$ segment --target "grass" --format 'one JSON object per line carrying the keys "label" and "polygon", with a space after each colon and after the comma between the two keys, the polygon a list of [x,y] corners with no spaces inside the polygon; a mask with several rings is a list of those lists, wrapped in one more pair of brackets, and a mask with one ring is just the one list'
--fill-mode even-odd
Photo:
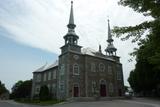
{"label": "grass", "polygon": [[44,106],[51,105],[63,102],[62,100],[56,100],[56,99],[44,101],[37,100],[23,99],[17,99],[14,101],[21,103],[29,104],[38,105]]}

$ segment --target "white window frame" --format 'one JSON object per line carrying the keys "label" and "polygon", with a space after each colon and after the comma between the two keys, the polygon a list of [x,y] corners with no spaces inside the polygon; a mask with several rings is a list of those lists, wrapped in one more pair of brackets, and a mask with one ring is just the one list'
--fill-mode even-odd
{"label": "white window frame", "polygon": [[57,70],[54,70],[52,76],[53,74],[53,79],[56,79]]}
{"label": "white window frame", "polygon": [[109,92],[111,93],[115,92],[114,91],[113,83],[109,83]]}
{"label": "white window frame", "polygon": [[49,90],[50,93],[51,90],[51,85],[49,83],[47,86]]}
{"label": "white window frame", "polygon": [[92,81],[92,93],[95,93],[96,91],[96,81]]}
{"label": "white window frame", "polygon": [[117,70],[117,80],[121,80],[122,79],[121,74],[122,76],[121,71],[122,70]]}
{"label": "white window frame", "polygon": [[45,71],[44,73],[44,81],[48,80],[47,79],[47,75]]}
{"label": "white window frame", "polygon": [[41,80],[41,74],[36,74],[36,82],[40,82]]}
{"label": "white window frame", "polygon": [[63,92],[64,92],[64,83],[61,82],[60,85],[60,91]]}
{"label": "white window frame", "polygon": [[122,80],[122,73],[121,68],[118,64],[117,66],[117,80]]}
{"label": "white window frame", "polygon": [[76,62],[76,64],[73,64],[73,75],[79,75],[80,74],[79,70],[79,66]]}
{"label": "white window frame", "polygon": [[110,76],[113,72],[112,66],[110,65],[108,65],[108,74],[110,74]]}
{"label": "white window frame", "polygon": [[[105,65],[102,63],[100,63],[99,66],[99,70],[100,72],[104,72],[105,70]],[[103,68],[102,69],[102,67],[103,67]]]}
{"label": "white window frame", "polygon": [[48,73],[48,80],[51,80],[51,76],[52,72],[50,70]]}
{"label": "white window frame", "polygon": [[35,88],[35,94],[39,94],[40,90],[40,85],[36,85]]}
{"label": "white window frame", "polygon": [[91,63],[91,72],[96,72],[96,67],[95,63]]}
{"label": "white window frame", "polygon": [[63,63],[60,68],[60,75],[64,75],[65,69],[65,65]]}

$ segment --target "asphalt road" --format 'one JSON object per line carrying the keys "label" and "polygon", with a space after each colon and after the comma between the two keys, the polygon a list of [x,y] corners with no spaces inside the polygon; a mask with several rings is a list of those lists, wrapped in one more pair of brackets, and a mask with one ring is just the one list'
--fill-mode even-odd
{"label": "asphalt road", "polygon": [[[75,102],[69,103],[65,102],[67,103],[58,104],[50,106],[45,106],[47,107],[160,107],[160,100],[155,100],[140,98],[136,99],[138,98],[130,100],[121,100],[105,101],[89,102]],[[13,101],[9,101],[10,100],[6,101],[0,101],[0,107],[45,107],[43,106],[41,106],[29,105],[17,103]]]}

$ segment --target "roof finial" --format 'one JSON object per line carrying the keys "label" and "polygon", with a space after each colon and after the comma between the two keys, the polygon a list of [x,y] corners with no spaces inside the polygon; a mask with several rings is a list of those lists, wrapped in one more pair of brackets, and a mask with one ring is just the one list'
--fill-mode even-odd
{"label": "roof finial", "polygon": [[74,23],[74,19],[73,10],[73,1],[71,1],[71,7],[70,14],[68,27],[72,29],[74,29],[76,27]]}
{"label": "roof finial", "polygon": [[101,46],[99,43],[99,53],[102,53]]}

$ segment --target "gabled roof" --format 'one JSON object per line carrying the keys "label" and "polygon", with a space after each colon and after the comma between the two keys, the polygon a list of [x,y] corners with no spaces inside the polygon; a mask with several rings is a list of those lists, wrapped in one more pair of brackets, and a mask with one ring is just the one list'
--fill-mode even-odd
{"label": "gabled roof", "polygon": [[58,66],[58,62],[60,61],[56,60],[53,64],[49,65],[45,70]]}
{"label": "gabled roof", "polygon": [[96,57],[98,57],[112,61],[116,61],[113,59],[108,56],[108,57],[102,54],[100,55],[101,54],[97,54],[100,52],[93,50],[95,49],[92,49],[88,47],[89,48],[83,48],[81,52],[83,53],[81,54],[93,56]]}
{"label": "gabled roof", "polygon": [[33,72],[40,72],[44,71],[45,67],[46,69],[47,64],[46,62],[46,64],[42,66]]}
{"label": "gabled roof", "polygon": [[57,60],[52,64],[47,66],[47,63],[41,67],[34,71],[35,72],[42,72],[52,68],[58,66],[58,60]]}
{"label": "gabled roof", "polygon": [[81,52],[83,53],[81,54],[87,54],[88,55],[95,56],[96,51],[95,50],[88,47],[89,48],[83,48]]}

